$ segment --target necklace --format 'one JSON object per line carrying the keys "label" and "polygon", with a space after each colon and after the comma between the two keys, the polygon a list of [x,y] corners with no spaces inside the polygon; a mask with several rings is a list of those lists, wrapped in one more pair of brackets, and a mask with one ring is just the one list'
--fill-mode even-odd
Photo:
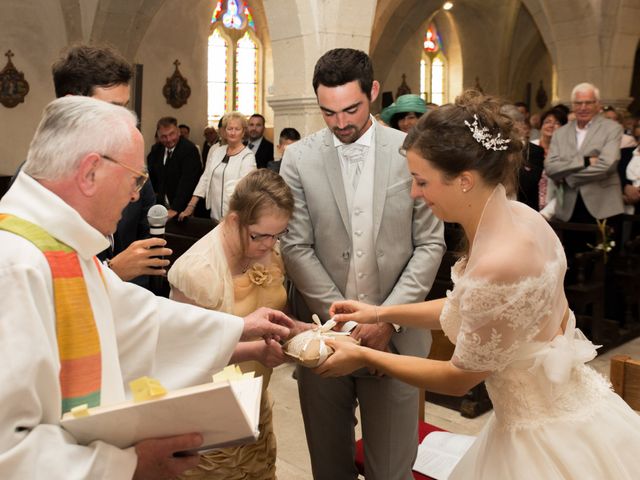
{"label": "necklace", "polygon": [[228,146],[227,149],[227,154],[230,156],[234,156],[236,155],[245,148],[245,147],[242,143],[234,147]]}

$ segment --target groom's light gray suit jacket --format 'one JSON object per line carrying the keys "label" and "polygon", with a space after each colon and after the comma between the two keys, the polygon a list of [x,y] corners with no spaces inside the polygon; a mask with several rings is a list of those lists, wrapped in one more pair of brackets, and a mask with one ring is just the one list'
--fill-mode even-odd
{"label": "groom's light gray suit jacket", "polygon": [[[328,319],[329,306],[335,301],[344,299],[352,251],[351,226],[340,163],[331,131],[326,128],[291,145],[285,152],[280,173],[291,188],[295,199],[295,210],[289,225],[289,233],[282,238],[282,251],[287,273],[295,287],[292,300],[295,315],[307,322],[313,312],[324,320]],[[422,200],[412,200],[410,196],[411,178],[405,158],[397,151],[404,137],[403,133],[375,123],[375,163],[373,204],[374,241],[379,277],[379,290],[384,304],[396,304],[422,301],[430,290],[444,252],[443,225],[432,213]],[[391,343],[399,353],[425,357],[430,347],[429,334],[424,329],[409,329],[393,335]]]}

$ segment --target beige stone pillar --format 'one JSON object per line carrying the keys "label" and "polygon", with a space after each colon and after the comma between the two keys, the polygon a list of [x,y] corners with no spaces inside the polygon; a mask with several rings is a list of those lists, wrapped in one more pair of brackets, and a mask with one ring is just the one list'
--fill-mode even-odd
{"label": "beige stone pillar", "polygon": [[368,53],[377,0],[325,0],[321,2],[316,0],[264,0],[265,13],[268,21],[273,57],[273,83],[270,87],[267,102],[274,112],[274,138],[275,142],[282,128],[291,127],[298,129],[303,136],[318,130],[324,126],[317,104],[312,85],[313,72],[315,64],[322,54],[331,49],[340,47],[360,49]]}
{"label": "beige stone pillar", "polygon": [[594,83],[600,89],[602,104],[625,108],[632,100],[629,96],[635,51],[640,33],[640,0],[609,0],[605,2],[587,2],[583,0],[567,0],[560,2],[553,0],[523,0],[535,21],[554,62],[557,76],[557,91],[553,102],[570,103],[570,95],[574,86],[582,82]]}

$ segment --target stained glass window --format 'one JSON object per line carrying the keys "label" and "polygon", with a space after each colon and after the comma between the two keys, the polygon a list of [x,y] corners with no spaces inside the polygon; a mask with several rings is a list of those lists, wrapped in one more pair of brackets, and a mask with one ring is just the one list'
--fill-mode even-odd
{"label": "stained glass window", "polygon": [[433,25],[431,25],[425,34],[424,47],[425,51],[434,53],[440,51],[440,41],[438,36]]}
{"label": "stained glass window", "polygon": [[252,13],[247,1],[243,0],[219,0],[216,4],[211,19],[210,29],[211,33],[208,44],[208,122],[215,125],[224,113],[234,110],[250,115],[259,110],[260,94],[260,65],[262,64],[260,43],[255,33],[255,24]]}
{"label": "stained glass window", "polygon": [[433,59],[431,66],[431,102],[440,105],[444,104],[444,62],[438,57]]}
{"label": "stained glass window", "polygon": [[247,31],[237,43],[236,50],[236,110],[246,115],[250,115],[257,111],[257,46],[250,36]]}
{"label": "stained glass window", "polygon": [[217,3],[211,18],[211,23],[221,22],[226,28],[231,29],[242,30],[247,26],[255,31],[255,25],[251,11],[245,0],[227,0],[225,5],[225,0],[219,0]]}
{"label": "stained glass window", "polygon": [[422,58],[420,62],[420,90],[422,98],[427,102],[431,102],[440,105],[448,101],[447,94],[447,63],[441,39],[435,27],[432,23],[427,30],[424,37]]}
{"label": "stained glass window", "polygon": [[214,124],[227,110],[227,72],[228,42],[221,35],[219,29],[216,29],[208,39],[208,120],[209,124]]}

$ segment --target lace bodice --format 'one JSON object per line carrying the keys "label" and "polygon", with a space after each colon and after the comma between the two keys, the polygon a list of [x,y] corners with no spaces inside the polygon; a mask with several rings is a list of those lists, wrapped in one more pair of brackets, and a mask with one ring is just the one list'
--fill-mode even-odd
{"label": "lace bodice", "polygon": [[469,256],[459,260],[452,269],[453,290],[448,292],[441,318],[442,330],[455,345],[451,363],[462,370],[490,373],[485,382],[498,420],[505,429],[537,425],[559,417],[570,418],[588,416],[608,390],[608,383],[594,371],[583,364],[596,356],[595,346],[575,327],[575,318],[570,311],[566,325],[562,325],[568,307],[563,287],[566,262],[563,249],[557,237],[538,213],[524,206],[507,200],[502,187],[498,187],[485,207]]}
{"label": "lace bodice", "polygon": [[575,318],[571,315],[564,335],[545,338],[542,327],[550,323],[548,318],[557,282],[562,280],[565,265],[560,255],[557,261],[548,263],[539,277],[530,277],[514,284],[500,285],[464,276],[465,259],[461,259],[451,270],[455,288],[449,292],[441,318],[442,327],[445,333],[456,346],[452,361],[458,367],[465,370],[492,372],[485,382],[497,419],[505,429],[530,428],[559,419],[584,419],[593,413],[609,388],[609,382],[583,363],[595,357],[595,348],[575,327]]}
{"label": "lace bodice", "polygon": [[565,266],[562,255],[558,255],[557,259],[548,263],[538,277],[529,277],[515,283],[505,284],[497,284],[481,278],[464,277],[465,258],[459,260],[452,269],[452,280],[455,286],[452,291],[447,292],[447,299],[441,318],[442,330],[456,346],[452,362],[460,368],[473,371],[501,370],[518,357],[518,353],[522,351],[522,346],[536,339],[540,339],[541,327],[547,325],[558,282],[562,281]]}

